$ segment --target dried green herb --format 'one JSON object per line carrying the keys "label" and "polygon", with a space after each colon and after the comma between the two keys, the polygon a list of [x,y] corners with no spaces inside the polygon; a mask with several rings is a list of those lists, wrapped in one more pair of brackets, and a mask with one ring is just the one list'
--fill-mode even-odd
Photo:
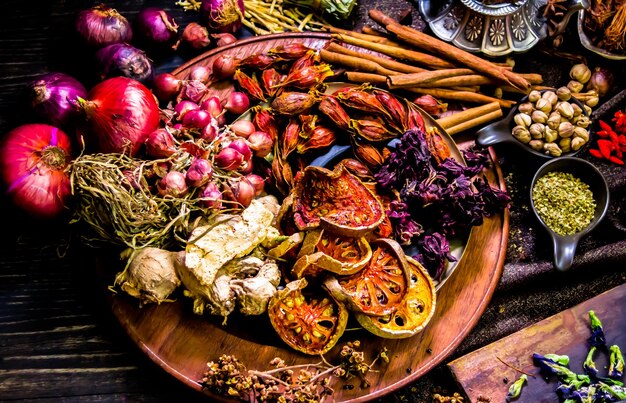
{"label": "dried green herb", "polygon": [[555,171],[547,174],[538,179],[532,191],[532,196],[536,211],[547,226],[559,235],[571,235],[581,231],[587,227],[593,218],[596,205],[593,195],[588,185],[569,173]]}

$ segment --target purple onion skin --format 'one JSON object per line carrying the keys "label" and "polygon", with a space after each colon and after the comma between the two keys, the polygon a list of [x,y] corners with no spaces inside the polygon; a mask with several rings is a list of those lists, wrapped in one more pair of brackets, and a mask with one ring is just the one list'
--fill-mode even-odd
{"label": "purple onion skin", "polygon": [[149,7],[141,10],[137,15],[135,22],[135,35],[151,46],[166,45],[171,45],[177,37],[178,27],[174,20],[165,10],[154,7]]}
{"label": "purple onion skin", "polygon": [[30,83],[28,87],[28,97],[31,105],[36,114],[40,116],[45,122],[57,127],[63,128],[68,127],[72,120],[78,116],[79,112],[75,102],[79,97],[83,99],[87,98],[87,92],[84,86],[77,80],[67,74],[56,72],[51,73],[46,73]]}
{"label": "purple onion skin", "polygon": [[244,5],[243,0],[202,0],[200,12],[205,23],[210,27],[213,32],[226,33],[234,34],[242,27],[242,17],[244,13]]}
{"label": "purple onion skin", "polygon": [[104,5],[100,5],[89,9],[83,10],[78,14],[76,21],[76,29],[87,45],[94,47],[103,47],[115,43],[130,42],[133,36],[131,26],[127,19],[114,9]]}
{"label": "purple onion skin", "polygon": [[120,76],[131,78],[147,85],[151,84],[153,73],[152,63],[143,51],[127,44],[117,43],[104,47],[96,52],[96,58],[100,67],[102,79]]}

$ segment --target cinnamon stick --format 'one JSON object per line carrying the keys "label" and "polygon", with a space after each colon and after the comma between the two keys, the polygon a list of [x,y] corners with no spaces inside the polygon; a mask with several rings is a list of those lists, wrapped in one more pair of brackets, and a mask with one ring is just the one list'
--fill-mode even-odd
{"label": "cinnamon stick", "polygon": [[389,46],[393,46],[400,47],[400,44],[391,40],[387,37],[378,35],[374,35],[352,31],[330,26],[328,26],[327,29],[331,34],[338,34],[347,35],[359,39],[371,42],[389,45]]}
{"label": "cinnamon stick", "polygon": [[416,73],[428,71],[422,68],[406,64],[390,59],[369,53],[353,50],[334,42],[330,42],[327,46],[326,49],[333,52],[366,59],[376,63],[385,68],[400,73]]}
{"label": "cinnamon stick", "polygon": [[[470,69],[439,69],[441,70],[428,71],[416,73],[396,75],[388,78],[389,89],[404,88],[414,86],[418,86],[451,77],[470,75],[474,73],[474,71]],[[464,84],[454,84],[457,85],[466,85]],[[471,86],[475,84],[467,84]]]}
{"label": "cinnamon stick", "polygon": [[332,37],[348,44],[357,46],[384,54],[400,60],[409,61],[431,68],[437,69],[442,68],[455,68],[455,65],[440,58],[421,52],[404,49],[399,47],[382,44],[360,39],[349,35],[341,34],[332,34]]}
{"label": "cinnamon stick", "polygon": [[320,56],[323,61],[329,63],[339,65],[353,69],[371,73],[375,73],[383,75],[394,75],[399,73],[385,68],[374,62],[369,60],[330,51],[326,49],[320,49]]}
{"label": "cinnamon stick", "polygon": [[386,86],[387,82],[387,76],[383,75],[368,73],[361,72],[357,71],[346,71],[345,73],[346,79],[350,82],[362,84],[360,83],[367,83],[379,86]]}
{"label": "cinnamon stick", "polygon": [[466,91],[458,91],[445,89],[427,88],[416,88],[412,87],[410,88],[406,88],[407,91],[422,94],[432,95],[437,98],[462,101],[473,103],[478,103],[482,104],[494,102],[498,102],[502,108],[511,108],[516,102],[496,98],[477,93]]}
{"label": "cinnamon stick", "polygon": [[447,129],[460,124],[466,121],[474,119],[483,115],[489,113],[500,110],[501,113],[500,105],[496,102],[491,103],[472,108],[467,109],[463,111],[452,114],[452,115],[437,119],[437,122],[442,128]]}
{"label": "cinnamon stick", "polygon": [[372,19],[384,26],[390,32],[394,33],[402,41],[427,51],[446,57],[486,75],[505,82],[526,92],[530,91],[531,84],[524,78],[518,74],[503,68],[438,39],[409,27],[399,24],[394,20],[379,10],[370,10],[369,14]]}
{"label": "cinnamon stick", "polygon": [[501,109],[491,112],[485,114],[470,120],[468,120],[459,124],[446,129],[446,131],[449,135],[453,135],[464,131],[484,124],[491,121],[502,117],[503,114]]}
{"label": "cinnamon stick", "polygon": [[384,33],[372,28],[368,26],[363,26],[362,28],[362,32],[365,34],[377,36],[386,37]]}

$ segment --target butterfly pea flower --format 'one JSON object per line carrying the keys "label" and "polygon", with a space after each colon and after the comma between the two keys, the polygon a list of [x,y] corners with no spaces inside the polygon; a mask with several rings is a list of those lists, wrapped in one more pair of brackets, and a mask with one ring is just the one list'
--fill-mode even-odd
{"label": "butterfly pea flower", "polygon": [[527,383],[527,377],[524,373],[523,375],[521,375],[519,379],[514,382],[509,388],[509,390],[506,397],[506,402],[509,402],[516,399],[521,395],[522,389],[525,383]]}
{"label": "butterfly pea flower", "polygon": [[587,374],[588,374],[593,377],[597,377],[598,373],[598,370],[596,366],[593,358],[596,348],[595,346],[592,346],[589,351],[587,356],[584,362],[583,363],[583,368]]}
{"label": "butterfly pea flower", "polygon": [[610,354],[610,361],[608,377],[612,378],[620,378],[623,376],[625,363],[624,358],[620,349],[618,345],[612,345],[609,350]]}
{"label": "butterfly pea flower", "polygon": [[575,373],[565,366],[558,363],[544,356],[537,353],[533,353],[533,361],[535,365],[540,367],[540,371],[548,377],[553,376],[557,377],[561,382],[568,384],[574,381],[578,380],[577,374]]}
{"label": "butterfly pea flower", "polygon": [[589,317],[592,334],[588,340],[591,346],[596,347],[602,347],[606,346],[606,339],[600,319],[598,318],[593,310],[588,311]]}
{"label": "butterfly pea flower", "polygon": [[568,365],[570,360],[569,356],[565,355],[551,354],[545,354],[544,357],[549,359],[561,365],[566,366]]}
{"label": "butterfly pea flower", "polygon": [[617,402],[618,400],[622,400],[626,399],[626,390],[623,386],[615,385],[608,385],[602,382],[599,382],[598,393],[596,393],[596,401]]}

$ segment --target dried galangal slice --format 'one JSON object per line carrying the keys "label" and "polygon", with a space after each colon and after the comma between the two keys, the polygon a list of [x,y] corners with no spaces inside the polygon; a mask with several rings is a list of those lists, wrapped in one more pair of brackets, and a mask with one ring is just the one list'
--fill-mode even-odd
{"label": "dried galangal slice", "polygon": [[351,276],[339,277],[330,276],[322,283],[335,299],[345,303],[354,311],[369,315],[378,316],[388,315],[396,311],[400,306],[407,292],[409,284],[409,266],[402,248],[396,241],[389,239],[379,239],[371,243],[374,248],[370,261],[362,270]]}
{"label": "dried galangal slice", "polygon": [[326,353],[335,345],[345,330],[348,318],[348,312],[344,305],[328,296],[321,296],[319,292],[314,296],[305,296],[302,291],[307,285],[305,278],[287,283],[283,290],[279,290],[270,300],[268,308],[269,317],[273,327],[284,342],[296,350],[311,355],[317,355]]}
{"label": "dried galangal slice", "polygon": [[305,238],[297,260],[292,269],[292,274],[298,278],[302,277],[310,272],[312,274],[318,273],[319,269],[323,269],[341,275],[350,275],[357,272],[367,265],[372,255],[372,251],[367,240],[363,237],[355,238],[336,235],[320,229],[316,229],[308,232]]}
{"label": "dried galangal slice", "polygon": [[383,220],[385,215],[383,206],[376,196],[361,182],[359,178],[349,172],[343,165],[339,163],[333,171],[324,168],[313,166],[308,166],[298,174],[295,181],[293,211],[295,224],[301,230],[309,230],[319,226],[331,232],[345,236],[358,237],[374,230]]}
{"label": "dried galangal slice", "polygon": [[409,263],[410,275],[410,283],[407,294],[396,311],[388,315],[377,317],[367,315],[360,313],[355,314],[356,318],[363,328],[380,337],[397,339],[411,337],[423,330],[429,322],[434,314],[436,305],[436,294],[434,284],[427,271],[421,264],[410,257],[406,257]]}

